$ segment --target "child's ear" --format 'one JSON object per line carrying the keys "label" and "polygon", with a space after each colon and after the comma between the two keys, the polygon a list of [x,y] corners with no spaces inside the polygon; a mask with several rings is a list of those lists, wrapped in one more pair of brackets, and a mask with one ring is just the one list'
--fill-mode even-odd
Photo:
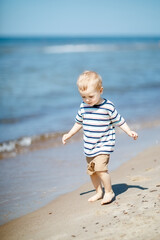
{"label": "child's ear", "polygon": [[102,95],[103,91],[103,87],[101,87],[100,92]]}

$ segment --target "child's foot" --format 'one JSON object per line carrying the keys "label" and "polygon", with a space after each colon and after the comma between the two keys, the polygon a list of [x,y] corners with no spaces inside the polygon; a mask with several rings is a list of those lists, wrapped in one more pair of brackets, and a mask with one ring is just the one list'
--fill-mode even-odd
{"label": "child's foot", "polygon": [[98,193],[96,194],[87,200],[90,202],[94,202],[100,199],[102,199],[103,193]]}
{"label": "child's foot", "polygon": [[112,200],[115,196],[114,192],[113,191],[111,192],[105,193],[105,194],[101,202],[101,205],[103,205],[111,202]]}

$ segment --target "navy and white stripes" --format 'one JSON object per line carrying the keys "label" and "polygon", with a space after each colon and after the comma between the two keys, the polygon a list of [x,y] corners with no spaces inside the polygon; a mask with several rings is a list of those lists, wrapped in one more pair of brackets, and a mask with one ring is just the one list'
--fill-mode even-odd
{"label": "navy and white stripes", "polygon": [[84,152],[86,156],[91,157],[101,154],[109,154],[114,151],[115,141],[115,126],[121,126],[125,121],[120,115],[115,108],[114,104],[111,101],[104,99],[104,101],[102,104],[96,105],[92,107],[88,106],[86,103],[82,102],[81,104],[75,120],[79,123],[83,125],[84,137]]}

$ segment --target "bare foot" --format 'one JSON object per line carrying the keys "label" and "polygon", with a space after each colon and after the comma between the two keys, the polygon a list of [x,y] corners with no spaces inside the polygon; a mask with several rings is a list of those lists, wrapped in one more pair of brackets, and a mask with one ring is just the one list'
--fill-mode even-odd
{"label": "bare foot", "polygon": [[113,191],[111,192],[105,193],[105,194],[101,202],[101,205],[105,204],[110,203],[115,196],[114,192]]}
{"label": "bare foot", "polygon": [[87,200],[90,202],[94,202],[100,199],[102,199],[103,193],[98,193],[96,194]]}

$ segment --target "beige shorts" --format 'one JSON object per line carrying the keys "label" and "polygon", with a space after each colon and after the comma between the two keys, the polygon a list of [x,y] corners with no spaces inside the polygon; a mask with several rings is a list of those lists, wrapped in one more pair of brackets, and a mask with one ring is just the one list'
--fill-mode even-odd
{"label": "beige shorts", "polygon": [[94,157],[86,157],[87,163],[88,163],[87,168],[87,172],[90,176],[91,175],[98,171],[108,171],[108,166],[110,155],[106,154],[103,155],[103,154],[99,155],[98,155]]}

